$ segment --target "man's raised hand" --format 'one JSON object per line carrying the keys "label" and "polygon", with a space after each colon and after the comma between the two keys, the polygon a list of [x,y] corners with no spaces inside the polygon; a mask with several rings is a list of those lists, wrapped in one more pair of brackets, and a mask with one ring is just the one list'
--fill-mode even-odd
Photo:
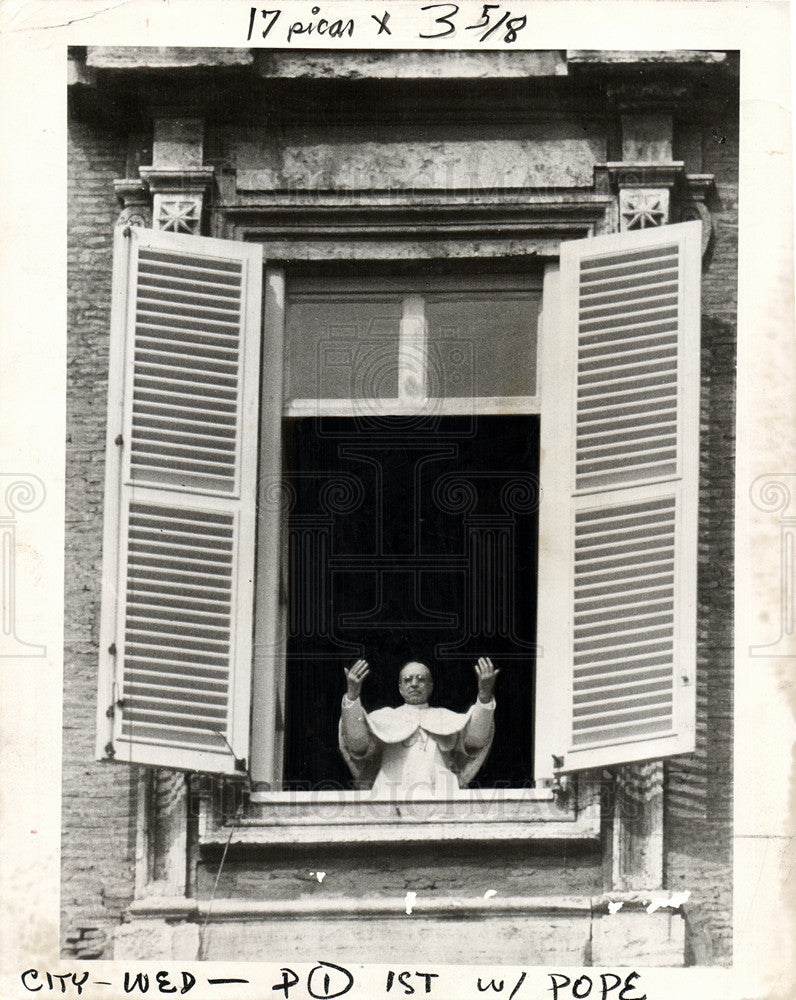
{"label": "man's raised hand", "polygon": [[367,661],[363,659],[358,659],[351,668],[344,668],[347,684],[347,696],[349,700],[354,701],[359,697],[363,682],[370,672]]}
{"label": "man's raised hand", "polygon": [[478,681],[478,696],[479,700],[485,703],[490,702],[494,694],[494,689],[497,676],[500,672],[500,669],[495,669],[490,659],[486,657],[481,657],[475,666],[475,670]]}

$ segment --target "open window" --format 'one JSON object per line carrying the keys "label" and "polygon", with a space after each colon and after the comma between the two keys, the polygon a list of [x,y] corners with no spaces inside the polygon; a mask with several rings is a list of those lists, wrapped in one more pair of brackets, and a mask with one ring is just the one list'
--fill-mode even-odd
{"label": "open window", "polygon": [[[325,732],[310,727],[342,693],[341,663],[383,643],[384,666],[430,636],[446,703],[457,708],[475,695],[462,684],[485,642],[506,659],[503,729],[525,747],[516,759],[499,745],[485,783],[513,787],[568,770],[685,752],[693,746],[698,412],[699,226],[692,223],[562,244],[561,266],[536,275],[288,275],[263,269],[257,246],[134,229],[116,241],[98,746],[101,757],[227,774],[249,765],[255,780],[297,786],[344,779]],[[389,545],[366,535],[377,503],[394,536]],[[310,589],[329,585],[346,596],[332,622],[329,602]],[[410,444],[435,460],[406,464]],[[467,481],[483,484],[474,505]],[[401,629],[401,616],[413,615],[413,630]]]}

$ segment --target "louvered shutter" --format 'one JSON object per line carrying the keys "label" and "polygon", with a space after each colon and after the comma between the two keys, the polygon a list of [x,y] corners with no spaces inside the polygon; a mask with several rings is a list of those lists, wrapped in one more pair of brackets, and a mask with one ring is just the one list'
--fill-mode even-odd
{"label": "louvered shutter", "polygon": [[254,541],[262,266],[260,246],[140,229],[128,229],[116,237],[111,342],[99,715],[98,755],[144,764],[223,773],[235,773],[248,755],[253,609]]}
{"label": "louvered shutter", "polygon": [[540,512],[539,655],[537,670],[536,777],[549,776],[556,761],[564,771],[660,757],[694,749],[699,401],[700,222],[682,224],[563,243],[559,274],[550,271],[545,282],[542,387],[542,504]]}

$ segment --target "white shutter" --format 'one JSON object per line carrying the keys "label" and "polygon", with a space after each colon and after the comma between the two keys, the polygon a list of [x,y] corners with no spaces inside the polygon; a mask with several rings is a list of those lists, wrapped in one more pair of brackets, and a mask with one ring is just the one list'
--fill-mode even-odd
{"label": "white shutter", "polygon": [[700,222],[682,224],[563,243],[559,275],[551,270],[545,283],[542,386],[542,503],[540,513],[539,641],[542,647],[537,667],[536,776],[550,776],[554,754],[565,771],[689,752],[694,746],[699,402]]}
{"label": "white shutter", "polygon": [[235,774],[248,755],[252,636],[262,254],[259,246],[135,228],[116,233],[112,315],[101,641],[98,755],[143,764]]}

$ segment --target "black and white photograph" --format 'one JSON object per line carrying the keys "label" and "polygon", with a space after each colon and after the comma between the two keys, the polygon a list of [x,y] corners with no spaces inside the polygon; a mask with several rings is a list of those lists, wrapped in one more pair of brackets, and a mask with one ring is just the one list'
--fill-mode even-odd
{"label": "black and white photograph", "polygon": [[[793,358],[772,351],[793,320],[789,191],[766,250],[738,259],[745,240],[750,65],[739,32],[699,32],[683,47],[646,32],[643,46],[573,30],[571,48],[537,46],[534,18],[545,4],[223,4],[218,39],[146,45],[147,35],[69,30],[61,85],[65,252],[58,352],[62,472],[3,465],[3,663],[47,682],[45,664],[59,663],[56,784],[56,910],[48,961],[2,958],[13,997],[58,991],[95,997],[177,992],[204,997],[550,996],[557,1000],[723,995],[741,955],[747,975],[753,934],[781,951],[759,997],[786,998],[793,913],[780,886],[759,912],[782,916],[753,930],[740,893],[787,862],[787,773],[782,760],[784,705],[760,712],[764,692],[793,693],[793,473],[773,447],[788,435]],[[62,650],[24,619],[35,562],[22,540],[40,508],[59,520],[60,592],[36,613],[63,615]],[[739,764],[775,773],[781,801],[739,780]],[[784,133],[781,160],[752,183],[775,190],[792,150]],[[663,973],[702,973],[706,988],[692,992]],[[766,270],[772,284],[753,296],[753,278]],[[35,692],[16,725],[37,711]]]}

